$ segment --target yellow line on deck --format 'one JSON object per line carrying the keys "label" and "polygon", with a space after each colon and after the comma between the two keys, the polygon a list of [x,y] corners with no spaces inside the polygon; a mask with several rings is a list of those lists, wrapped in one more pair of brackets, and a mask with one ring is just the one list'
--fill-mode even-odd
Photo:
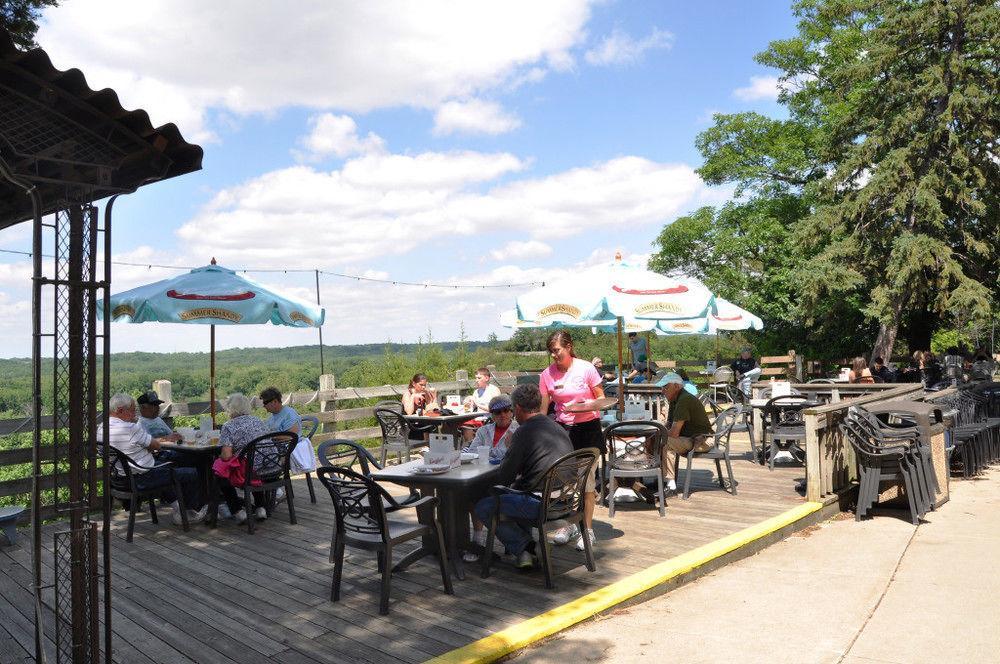
{"label": "yellow line on deck", "polygon": [[469,644],[428,660],[428,664],[486,664],[532,644],[696,568],[797,521],[822,508],[824,504],[817,502],[807,502],[781,514],[652,566],[567,603]]}

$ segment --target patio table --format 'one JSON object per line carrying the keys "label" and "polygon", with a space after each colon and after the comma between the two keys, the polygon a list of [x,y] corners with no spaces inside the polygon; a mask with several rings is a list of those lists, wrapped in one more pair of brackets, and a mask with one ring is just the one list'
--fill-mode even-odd
{"label": "patio table", "polygon": [[407,422],[411,424],[425,426],[431,425],[436,427],[439,433],[451,435],[455,438],[455,448],[460,449],[458,429],[461,425],[468,421],[476,418],[489,416],[489,412],[477,411],[473,411],[466,413],[458,413],[450,415],[443,414],[438,416],[418,415],[412,415],[402,414]]}
{"label": "patio table", "polygon": [[[220,455],[222,444],[204,444],[188,442],[175,443],[169,442],[163,442],[159,444],[161,450],[175,452],[188,458],[197,470],[202,488],[203,496],[209,506],[208,515],[217,515],[217,506],[218,502],[212,467],[213,462]],[[208,522],[214,526],[216,520],[215,516],[210,516]]]}
{"label": "patio table", "polygon": [[[456,577],[464,580],[464,573],[460,551],[469,545],[469,512],[472,496],[480,493],[492,486],[500,466],[474,462],[461,465],[441,474],[431,475],[413,473],[413,468],[424,463],[421,459],[402,464],[389,466],[372,472],[371,477],[380,482],[389,482],[418,490],[422,496],[435,495],[439,500],[438,515],[442,528],[448,556]],[[402,570],[417,559],[436,550],[436,545],[432,538],[425,536],[420,549],[406,556],[394,567],[394,571]]]}

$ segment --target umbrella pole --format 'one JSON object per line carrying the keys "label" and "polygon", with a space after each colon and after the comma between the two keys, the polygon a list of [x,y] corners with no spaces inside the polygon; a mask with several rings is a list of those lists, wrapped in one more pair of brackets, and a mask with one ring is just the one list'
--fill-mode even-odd
{"label": "umbrella pole", "polygon": [[653,373],[651,365],[652,365],[651,340],[651,332],[647,331],[646,342],[647,340],[646,348],[647,352],[646,373],[646,377],[647,381],[651,380]]}
{"label": "umbrella pole", "polygon": [[210,325],[210,410],[213,428],[215,427],[216,413],[216,377],[215,354],[215,324]]}
{"label": "umbrella pole", "polygon": [[617,340],[618,362],[618,381],[619,385],[618,392],[618,417],[619,421],[624,420],[624,388],[623,359],[623,344],[622,335],[623,321],[622,317],[618,317],[617,322]]}

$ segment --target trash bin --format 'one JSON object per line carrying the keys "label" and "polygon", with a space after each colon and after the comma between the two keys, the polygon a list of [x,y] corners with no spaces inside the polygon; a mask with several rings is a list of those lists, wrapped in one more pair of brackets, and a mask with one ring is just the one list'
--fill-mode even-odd
{"label": "trash bin", "polygon": [[945,419],[941,405],[937,404],[910,400],[896,400],[866,406],[867,410],[889,424],[896,424],[915,427],[919,430],[922,442],[930,447],[932,458],[932,463],[939,487],[934,503],[935,508],[949,501],[949,467],[946,449],[946,431],[948,424]]}

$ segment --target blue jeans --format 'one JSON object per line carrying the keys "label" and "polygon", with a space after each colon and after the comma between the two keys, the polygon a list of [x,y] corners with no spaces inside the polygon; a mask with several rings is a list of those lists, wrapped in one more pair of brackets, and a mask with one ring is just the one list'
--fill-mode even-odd
{"label": "blue jeans", "polygon": [[[541,501],[537,497],[514,494],[500,495],[500,515],[508,517],[533,520],[538,518]],[[528,544],[532,539],[530,532],[515,522],[501,519],[498,524],[496,534],[505,547],[506,553],[516,555],[524,551]],[[491,496],[482,499],[476,503],[474,510],[478,519],[488,526],[492,521],[495,502],[495,498]]]}
{"label": "blue jeans", "polygon": [[[133,470],[136,488],[140,490],[154,489],[162,487],[161,500],[167,503],[171,503],[177,499],[173,485],[170,481],[170,467],[158,467],[142,473],[137,473]],[[173,471],[183,493],[186,509],[198,510],[202,504],[200,494],[200,482],[196,469],[185,467],[175,467]]]}

